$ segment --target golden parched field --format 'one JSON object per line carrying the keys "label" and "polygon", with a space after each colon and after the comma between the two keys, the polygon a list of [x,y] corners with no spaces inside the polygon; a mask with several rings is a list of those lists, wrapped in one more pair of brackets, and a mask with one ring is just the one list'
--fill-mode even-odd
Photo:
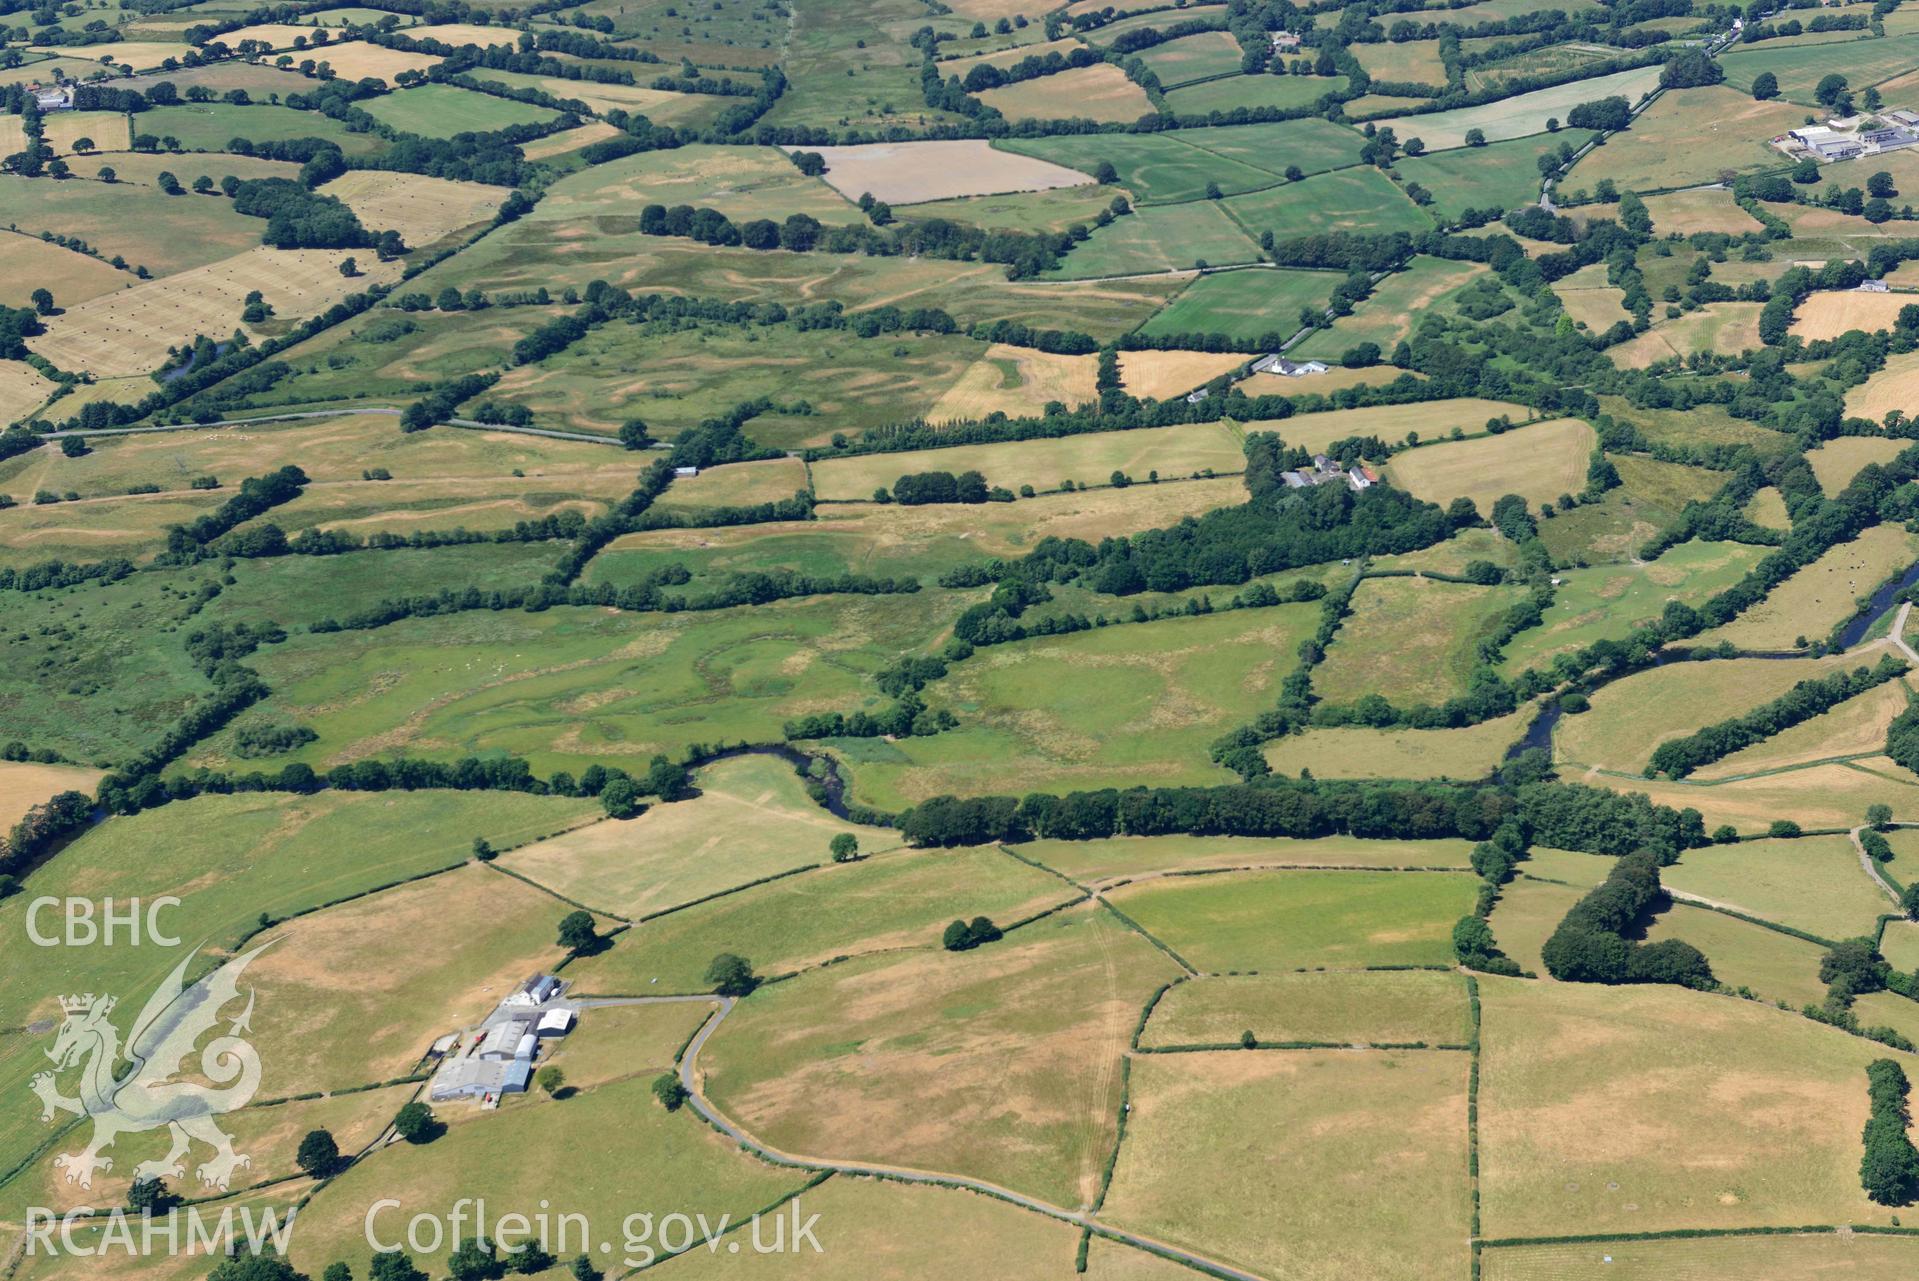
{"label": "golden parched field", "polygon": [[1559,419],[1480,439],[1423,446],[1395,456],[1387,470],[1388,479],[1422,499],[1443,505],[1460,496],[1472,499],[1482,515],[1489,513],[1496,499],[1513,492],[1527,499],[1529,507],[1584,489],[1587,464],[1596,439],[1591,426],[1575,419]]}
{"label": "golden parched field", "polygon": [[[1118,358],[1122,385],[1128,393],[1138,398],[1167,399],[1188,393],[1217,377],[1230,374],[1247,363],[1247,357],[1236,353],[1215,353],[1145,350],[1121,352]],[[1245,386],[1247,395],[1260,394],[1250,386]],[[1287,380],[1304,390],[1306,385]]]}
{"label": "golden parched field", "polygon": [[29,306],[32,290],[45,287],[54,295],[56,306],[70,307],[104,294],[139,283],[136,277],[88,255],[73,251],[24,233],[0,233],[0,304],[18,307]]}
{"label": "golden parched field", "polygon": [[1859,1135],[1867,1113],[1864,1067],[1885,1049],[1766,1005],[1672,987],[1613,987],[1482,977],[1481,1087],[1478,1101],[1482,1232],[1490,1238],[1788,1224],[1882,1222],[1884,1213],[1867,1201],[1858,1181]]}
{"label": "golden parched field", "polygon": [[502,46],[513,47],[517,46],[521,32],[509,26],[483,25],[471,23],[447,23],[409,28],[406,35],[414,40],[434,40],[456,48],[468,45],[484,47]]}
{"label": "golden parched field", "polygon": [[986,91],[978,95],[981,101],[1003,113],[1010,122],[1025,119],[1090,119],[1102,122],[1128,123],[1154,111],[1145,91],[1131,81],[1121,69],[1110,64],[1100,63]]}
{"label": "golden parched field", "polygon": [[387,48],[356,40],[327,45],[323,50],[308,50],[296,59],[296,63],[308,58],[329,63],[338,78],[349,82],[367,78],[380,79],[391,87],[400,73],[406,71],[425,71],[443,61],[439,56]]}
{"label": "golden parched field", "polygon": [[1883,421],[1887,414],[1896,410],[1910,417],[1919,415],[1919,351],[1889,355],[1883,368],[1869,377],[1866,382],[1850,389],[1846,395],[1844,410],[1847,417],[1857,416]]}
{"label": "golden parched field", "polygon": [[1844,489],[1864,466],[1870,463],[1885,465],[1911,445],[1910,441],[1883,437],[1861,436],[1845,436],[1822,442],[1818,447],[1807,452],[1806,459],[1827,495],[1835,495]]}
{"label": "golden parched field", "polygon": [[1808,340],[1834,338],[1854,328],[1869,332],[1892,329],[1902,307],[1919,302],[1918,296],[1894,293],[1872,293],[1849,290],[1815,291],[1804,300],[1795,314],[1790,332]]}
{"label": "golden parched field", "polygon": [[103,771],[75,766],[6,761],[0,763],[0,831],[8,831],[32,807],[46,801],[57,793],[72,790],[91,795]]}
{"label": "golden parched field", "polygon": [[1774,588],[1770,594],[1725,625],[1701,634],[1697,642],[1705,646],[1727,640],[1742,648],[1763,650],[1793,648],[1800,637],[1811,640],[1824,638],[1829,629],[1852,613],[1858,600],[1869,595],[1884,581],[1919,558],[1919,539],[1898,526],[1880,525],[1867,530],[1852,541],[1836,546]]}
{"label": "golden parched field", "polygon": [[1055,400],[1073,409],[1096,399],[1097,356],[1054,354],[996,343],[949,388],[925,415],[934,424],[958,420],[981,419],[996,411],[1013,416],[1028,414]]}
{"label": "golden parched field", "polygon": [[1760,224],[1737,204],[1731,191],[1714,188],[1685,190],[1647,197],[1644,202],[1653,221],[1655,235],[1663,236],[1675,233],[1687,236],[1700,232],[1719,233],[1737,236],[1760,229]]}
{"label": "golden parched field", "polygon": [[1483,1281],[1710,1281],[1739,1276],[1791,1277],[1807,1281],[1893,1281],[1910,1276],[1919,1263],[1919,1241],[1909,1236],[1888,1236],[1830,1232],[1800,1235],[1773,1234],[1690,1239],[1496,1247],[1482,1253]]}
{"label": "golden parched field", "polygon": [[1761,347],[1757,320],[1764,305],[1751,302],[1720,302],[1707,305],[1673,320],[1660,320],[1644,333],[1607,350],[1608,357],[1623,369],[1640,369],[1662,360],[1685,357],[1697,351],[1731,355]]}
{"label": "golden parched field", "polygon": [[490,219],[504,198],[503,188],[421,175],[365,170],[347,173],[322,186],[319,193],[343,200],[369,230],[397,230],[410,248],[424,248],[446,236]]}
{"label": "golden parched field", "polygon": [[[109,376],[147,374],[165,362],[168,348],[199,334],[226,336],[239,327],[246,294],[259,289],[280,320],[297,320],[320,311],[368,285],[398,278],[402,263],[379,263],[371,251],[285,250],[259,247],[222,261],[140,284],[70,309],[45,321],[46,333],[29,341],[30,347],[63,369]],[[355,257],[362,274],[351,279],[341,275],[340,266],[347,257]]]}
{"label": "golden parched field", "polygon": [[1054,489],[1067,479],[1079,484],[1106,484],[1112,470],[1124,471],[1137,482],[1144,482],[1149,471],[1157,469],[1166,481],[1203,470],[1236,471],[1245,465],[1238,433],[1230,424],[1217,423],[1085,434],[1057,438],[828,459],[812,464],[815,492],[822,501],[865,501],[880,487],[891,488],[901,475],[933,470],[982,472],[989,485],[1016,489],[1024,483],[1039,489]]}

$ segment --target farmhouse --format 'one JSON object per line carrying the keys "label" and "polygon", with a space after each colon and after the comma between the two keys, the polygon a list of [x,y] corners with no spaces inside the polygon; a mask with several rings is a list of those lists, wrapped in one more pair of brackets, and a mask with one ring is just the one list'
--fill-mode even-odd
{"label": "farmhouse", "polygon": [[42,112],[71,109],[73,105],[74,90],[72,85],[43,86],[35,84],[28,87],[37,105]]}
{"label": "farmhouse", "polygon": [[1343,482],[1356,492],[1363,491],[1378,483],[1378,475],[1363,464],[1347,469],[1338,461],[1323,454],[1313,455],[1311,468],[1282,472],[1281,479],[1289,489],[1301,489]]}
{"label": "farmhouse", "polygon": [[1287,377],[1300,377],[1328,372],[1328,365],[1318,360],[1295,362],[1275,354],[1269,354],[1254,362],[1251,368],[1252,373],[1271,373]]}
{"label": "farmhouse", "polygon": [[1270,33],[1271,44],[1273,51],[1277,53],[1296,52],[1301,46],[1301,39],[1297,34],[1285,31],[1275,31]]}
{"label": "farmhouse", "polygon": [[502,1002],[502,1007],[520,1007],[539,1006],[559,995],[563,985],[559,979],[546,974],[536,974],[523,981],[516,991]]}

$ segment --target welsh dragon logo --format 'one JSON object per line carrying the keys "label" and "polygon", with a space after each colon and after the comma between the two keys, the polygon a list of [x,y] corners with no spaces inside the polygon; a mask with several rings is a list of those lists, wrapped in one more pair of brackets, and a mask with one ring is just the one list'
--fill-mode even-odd
{"label": "welsh dragon logo", "polygon": [[[67,1181],[90,1189],[95,1171],[111,1171],[113,1160],[101,1154],[122,1134],[165,1128],[171,1132],[171,1149],[163,1158],[138,1164],[133,1179],[182,1178],[193,1139],[214,1149],[213,1155],[198,1167],[198,1180],[207,1187],[226,1190],[236,1169],[251,1165],[250,1158],[237,1152],[215,1118],[247,1105],[261,1082],[258,1052],[239,1034],[249,1030],[255,996],[248,990],[246,1006],[225,1031],[198,1051],[200,1075],[213,1086],[175,1078],[203,1035],[219,1024],[221,1008],[238,998],[240,975],[268,944],[242,955],[188,987],[183,982],[191,951],[150,996],[123,1045],[110,1019],[116,999],[92,994],[60,998],[65,1019],[47,1056],[57,1067],[34,1076],[30,1087],[43,1103],[42,1122],[51,1122],[59,1111],[93,1119],[92,1141],[82,1150],[55,1158]],[[76,1098],[61,1094],[54,1077],[75,1066],[82,1068]]]}

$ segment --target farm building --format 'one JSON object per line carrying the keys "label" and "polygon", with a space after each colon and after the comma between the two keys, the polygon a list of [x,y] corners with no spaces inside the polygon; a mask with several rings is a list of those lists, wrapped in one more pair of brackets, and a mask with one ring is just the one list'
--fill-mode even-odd
{"label": "farm building", "polygon": [[575,1016],[573,1010],[566,1008],[557,1008],[543,1012],[534,1030],[538,1037],[563,1036],[570,1032]]}
{"label": "farm building", "polygon": [[507,1059],[519,1057],[522,1047],[529,1047],[534,1038],[534,1020],[527,1018],[515,1018],[488,1026],[485,1030],[485,1038],[479,1057],[491,1059]]}
{"label": "farm building", "polygon": [[70,109],[73,105],[74,91],[72,85],[43,86],[36,84],[29,87],[29,91],[33,96],[41,112]]}
{"label": "farm building", "polygon": [[539,1006],[559,995],[563,986],[560,980],[550,975],[535,974],[524,981],[515,992],[502,1002],[502,1007],[518,1007]]}

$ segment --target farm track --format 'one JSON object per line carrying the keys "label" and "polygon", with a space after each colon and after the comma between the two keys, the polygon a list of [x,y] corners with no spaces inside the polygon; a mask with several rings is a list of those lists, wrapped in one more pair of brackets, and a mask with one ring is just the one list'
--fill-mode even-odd
{"label": "farm track", "polygon": [[[296,412],[239,419],[228,419],[205,423],[191,423],[154,426],[69,430],[46,433],[45,439],[58,439],[71,436],[86,438],[122,435],[148,434],[255,425],[275,422],[324,419],[361,414],[372,414],[397,417],[404,411],[390,406],[368,406],[315,411]],[[487,423],[456,418],[439,425],[608,445],[620,447],[620,442],[613,437],[540,428]]]}
{"label": "farm track", "polygon": [[610,1004],[635,1004],[694,999],[718,1000],[720,1007],[688,1043],[677,1070],[691,1106],[708,1123],[747,1150],[771,1164],[809,1170],[892,1179],[901,1182],[963,1189],[985,1195],[1069,1224],[1228,1281],[1266,1281],[1262,1277],[1158,1240],[1100,1223],[1089,1212],[1070,1209],[978,1179],[874,1163],[840,1161],[787,1153],[761,1142],[721,1112],[702,1092],[697,1069],[698,1055],[710,1037],[736,1005],[736,998],[642,997],[606,1002]]}

